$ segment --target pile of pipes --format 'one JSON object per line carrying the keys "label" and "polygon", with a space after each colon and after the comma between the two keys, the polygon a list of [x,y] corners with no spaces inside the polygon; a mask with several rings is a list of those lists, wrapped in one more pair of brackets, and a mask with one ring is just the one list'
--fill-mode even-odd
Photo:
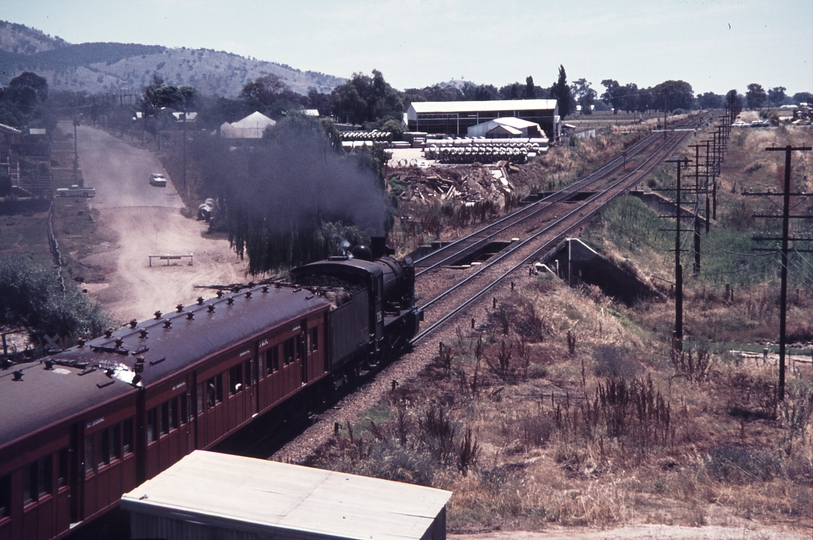
{"label": "pile of pipes", "polygon": [[484,163],[493,163],[504,160],[513,163],[526,163],[529,156],[534,156],[547,151],[548,147],[548,139],[544,138],[536,139],[480,139],[462,138],[460,139],[444,139],[431,141],[424,150],[425,158],[437,160],[443,163],[450,163],[461,164],[477,162]]}
{"label": "pile of pipes", "polygon": [[345,131],[341,132],[341,137],[343,141],[370,141],[384,143],[392,141],[392,132],[384,131],[372,130],[374,131]]}

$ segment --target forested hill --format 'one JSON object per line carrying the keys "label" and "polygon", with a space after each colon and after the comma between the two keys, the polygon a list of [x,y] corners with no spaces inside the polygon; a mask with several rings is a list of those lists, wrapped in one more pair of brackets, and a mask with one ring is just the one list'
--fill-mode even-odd
{"label": "forested hill", "polygon": [[90,94],[109,93],[140,93],[142,87],[152,82],[153,74],[158,74],[170,85],[193,85],[203,94],[236,97],[246,83],[264,75],[277,75],[295,92],[306,94],[311,87],[326,94],[345,79],[316,72],[298,70],[286,65],[252,59],[221,51],[182,48],[174,49],[153,45],[110,43],[71,44],[22,25],[0,21],[0,84],[5,85],[23,71],[32,71],[47,79],[50,90],[84,91]]}

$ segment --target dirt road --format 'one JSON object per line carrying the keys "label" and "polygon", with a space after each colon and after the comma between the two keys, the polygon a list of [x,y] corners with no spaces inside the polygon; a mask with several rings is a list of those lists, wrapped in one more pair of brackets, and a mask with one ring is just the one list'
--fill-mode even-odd
{"label": "dirt road", "polygon": [[[167,312],[179,303],[188,304],[199,296],[213,296],[213,291],[196,289],[195,285],[218,283],[231,283],[243,280],[246,263],[240,260],[230,248],[226,240],[211,240],[201,236],[208,226],[203,222],[185,218],[180,212],[184,205],[177,192],[175,183],[171,178],[165,188],[151,186],[148,182],[151,173],[165,172],[153,154],[97,129],[87,126],[79,126],[77,135],[79,158],[85,185],[96,188],[96,195],[88,204],[100,213],[98,226],[112,241],[95,247],[87,262],[103,268],[109,277],[106,283],[84,285],[88,290],[118,322],[149,317],[156,310]],[[156,259],[150,267],[150,254],[193,255],[193,264],[186,258],[172,261],[168,267],[166,261]]]}

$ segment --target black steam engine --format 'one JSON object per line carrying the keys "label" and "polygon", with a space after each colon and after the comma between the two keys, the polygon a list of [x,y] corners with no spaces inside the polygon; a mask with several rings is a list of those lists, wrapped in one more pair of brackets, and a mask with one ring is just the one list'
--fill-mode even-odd
{"label": "black steam engine", "polygon": [[17,365],[0,369],[0,538],[59,538],[117,505],[120,496],[197,448],[209,448],[270,410],[300,412],[316,405],[339,384],[391,358],[416,335],[421,312],[414,306],[414,270],[410,259],[397,260],[389,256],[381,238],[369,248],[358,246],[351,257],[332,258],[293,270],[291,283],[280,282],[231,290],[189,306],[178,305],[173,312],[140,322],[134,320],[123,328],[49,357],[40,363]]}

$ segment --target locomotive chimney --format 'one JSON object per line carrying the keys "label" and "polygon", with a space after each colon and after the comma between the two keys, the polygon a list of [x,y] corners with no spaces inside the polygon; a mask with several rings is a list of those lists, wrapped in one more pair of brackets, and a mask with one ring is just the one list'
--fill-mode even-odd
{"label": "locomotive chimney", "polygon": [[370,242],[370,246],[372,253],[373,259],[377,259],[386,256],[394,254],[394,250],[386,245],[386,239],[385,235],[380,237],[371,237]]}
{"label": "locomotive chimney", "polygon": [[372,253],[373,259],[377,259],[386,255],[386,237],[370,237],[370,246]]}

